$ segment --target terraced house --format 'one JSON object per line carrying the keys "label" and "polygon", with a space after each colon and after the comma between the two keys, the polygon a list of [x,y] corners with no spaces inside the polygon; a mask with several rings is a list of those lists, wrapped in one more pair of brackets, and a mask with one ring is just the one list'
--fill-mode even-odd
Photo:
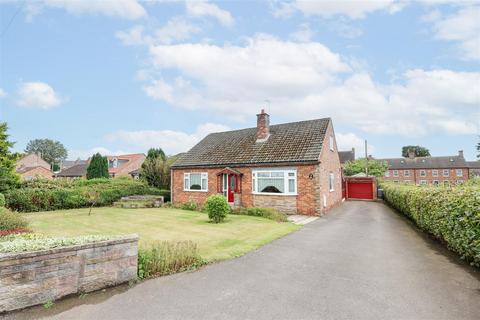
{"label": "terraced house", "polygon": [[312,215],[321,215],[341,201],[341,170],[332,121],[328,118],[275,125],[270,125],[270,116],[262,110],[257,116],[257,127],[210,134],[189,151],[181,156],[172,166],[172,200],[175,204],[193,201],[201,206],[210,195],[219,193],[224,195],[232,207],[273,207],[285,213],[294,214],[298,213]]}
{"label": "terraced house", "polygon": [[407,183],[413,183],[419,185],[451,185],[464,183],[471,176],[472,165],[464,159],[463,151],[459,151],[457,155],[452,156],[428,157],[415,157],[413,153],[410,153],[408,158],[378,159],[388,162],[388,169],[385,174],[384,179],[388,181]]}

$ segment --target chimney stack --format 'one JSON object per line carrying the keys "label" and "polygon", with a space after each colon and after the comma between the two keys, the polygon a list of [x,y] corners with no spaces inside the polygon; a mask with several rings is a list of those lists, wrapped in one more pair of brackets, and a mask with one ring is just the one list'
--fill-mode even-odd
{"label": "chimney stack", "polygon": [[411,150],[408,151],[408,156],[410,159],[414,159],[415,157],[415,151]]}
{"label": "chimney stack", "polygon": [[464,157],[463,150],[459,150],[458,152],[458,156],[463,158]]}
{"label": "chimney stack", "polygon": [[256,142],[263,142],[267,140],[270,135],[269,126],[269,114],[265,113],[264,109],[262,109],[260,114],[257,114],[257,132],[256,136],[257,138]]}

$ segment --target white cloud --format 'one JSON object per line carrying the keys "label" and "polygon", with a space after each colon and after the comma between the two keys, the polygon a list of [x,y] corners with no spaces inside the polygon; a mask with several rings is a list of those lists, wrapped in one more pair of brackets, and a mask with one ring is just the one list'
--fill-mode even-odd
{"label": "white cloud", "polygon": [[[337,143],[338,149],[341,151],[348,151],[354,148],[356,157],[364,157],[365,149],[365,139],[360,138],[356,134],[352,133],[336,133],[335,135]],[[374,153],[375,147],[372,145],[367,143],[367,153],[370,155]]]}
{"label": "white cloud", "polygon": [[480,91],[476,84],[480,83],[480,72],[457,72],[449,70],[407,70],[392,84],[376,83],[366,71],[355,71],[356,67],[321,44],[314,42],[300,43],[280,40],[266,35],[260,35],[247,40],[243,46],[227,44],[223,46],[204,44],[185,44],[150,46],[152,71],[161,73],[165,70],[176,75],[170,78],[150,79],[144,84],[145,93],[154,99],[164,101],[175,107],[216,112],[237,120],[250,119],[267,98],[271,101],[272,121],[276,116],[293,120],[317,118],[328,116],[333,117],[334,121],[367,132],[382,134],[399,134],[413,136],[436,132],[446,132],[452,134],[472,134],[476,132],[477,112],[480,105]]}
{"label": "white cloud", "polygon": [[25,82],[20,84],[17,92],[18,98],[17,103],[19,106],[31,108],[48,109],[58,106],[64,101],[57,92],[56,93],[52,87],[46,83],[42,82]]}
{"label": "white cloud", "polygon": [[0,89],[0,98],[2,98],[6,96],[7,94],[1,87]]}
{"label": "white cloud", "polygon": [[175,154],[188,151],[192,147],[207,135],[214,132],[220,132],[230,130],[227,126],[219,124],[209,123],[205,123],[197,128],[195,132],[190,134],[182,131],[164,130],[151,130],[129,131],[120,131],[107,135],[106,139],[111,142],[119,142],[130,146],[136,150],[147,150],[153,147],[160,147],[168,154]]}
{"label": "white cloud", "polygon": [[461,7],[458,11],[451,15],[444,17],[437,11],[435,11],[423,17],[424,21],[433,23],[433,29],[435,38],[441,40],[456,42],[463,58],[469,60],[480,60],[480,5],[472,6]]}
{"label": "white cloud", "polygon": [[47,7],[54,8],[63,9],[71,14],[78,15],[85,14],[98,15],[102,15],[114,17],[118,17],[133,20],[146,16],[147,14],[143,6],[136,0],[118,0],[110,1],[88,0],[45,0],[29,3],[26,8],[27,16],[27,20],[31,20],[33,17],[41,12],[43,8]]}
{"label": "white cloud", "polygon": [[300,11],[307,16],[320,16],[326,18],[330,18],[336,16],[345,16],[351,19],[361,19],[365,18],[367,14],[377,11],[385,11],[391,14],[395,13],[402,9],[405,4],[404,2],[393,0],[379,0],[357,1],[347,0],[325,1],[314,1],[296,0],[298,1],[282,2],[278,3],[273,13],[276,17],[285,17],[293,14],[296,10]]}
{"label": "white cloud", "polygon": [[200,32],[200,28],[181,17],[174,17],[167,22],[163,27],[155,29],[151,35],[144,34],[145,28],[140,25],[133,27],[127,31],[119,31],[114,34],[124,45],[144,45],[167,44],[185,40],[189,38],[194,34]]}
{"label": "white cloud", "polygon": [[299,26],[298,30],[295,31],[291,33],[290,34],[289,36],[292,40],[300,42],[310,42],[314,34],[313,32],[307,23],[304,23]]}
{"label": "white cloud", "polygon": [[203,1],[187,1],[186,6],[187,14],[192,17],[212,17],[217,19],[222,25],[227,26],[232,26],[235,21],[231,13],[218,7],[217,5]]}

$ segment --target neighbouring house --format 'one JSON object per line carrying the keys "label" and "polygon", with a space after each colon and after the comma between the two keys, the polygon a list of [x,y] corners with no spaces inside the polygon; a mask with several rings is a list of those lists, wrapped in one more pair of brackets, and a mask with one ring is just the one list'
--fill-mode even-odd
{"label": "neighbouring house", "polygon": [[193,200],[201,207],[209,196],[215,194],[223,194],[232,207],[272,207],[289,214],[322,215],[342,200],[341,169],[332,121],[328,118],[275,125],[270,125],[270,116],[262,110],[257,116],[257,127],[210,134],[186,153],[180,156],[171,167],[172,175],[171,192],[173,203],[178,204]]}
{"label": "neighbouring house", "polygon": [[109,168],[108,170],[111,177],[129,176],[133,176],[138,173],[142,165],[146,158],[145,154],[140,153],[138,154],[132,154],[112,156],[107,156]]}
{"label": "neighbouring house", "polygon": [[409,157],[403,158],[383,159],[379,159],[387,162],[388,168],[383,179],[389,181],[407,183],[411,183],[419,185],[445,185],[460,184],[469,179],[471,169],[469,164],[465,159],[463,155],[463,151],[459,150],[458,155],[453,156],[427,157],[415,157],[413,152],[409,152]]}
{"label": "neighbouring house", "polygon": [[352,150],[346,151],[338,151],[340,163],[342,168],[343,168],[346,162],[351,161],[355,161],[355,148],[350,149]]}
{"label": "neighbouring house", "polygon": [[75,160],[64,160],[61,164],[61,170],[67,169],[77,165],[83,164],[82,165],[88,164],[88,160],[84,160],[79,159]]}
{"label": "neighbouring house", "polygon": [[86,176],[87,168],[89,164],[90,163],[86,162],[84,163],[80,163],[61,170],[60,172],[55,175],[56,178],[71,179],[77,179],[86,178]]}
{"label": "neighbouring house", "polygon": [[53,173],[51,170],[50,164],[44,160],[38,155],[31,153],[33,154],[28,154],[17,160],[16,165],[16,172],[20,175],[22,180],[31,180],[39,178],[48,179],[53,179]]}

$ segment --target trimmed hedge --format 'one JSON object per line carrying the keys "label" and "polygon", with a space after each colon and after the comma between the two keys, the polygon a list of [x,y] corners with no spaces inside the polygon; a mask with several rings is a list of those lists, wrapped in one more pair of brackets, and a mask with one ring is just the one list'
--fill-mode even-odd
{"label": "trimmed hedge", "polygon": [[425,187],[390,184],[382,184],[385,196],[385,201],[391,206],[414,221],[416,225],[436,238],[446,243],[449,249],[460,254],[462,258],[468,261],[473,265],[480,267],[480,185],[472,184],[450,188],[438,187]]}
{"label": "trimmed hedge", "polygon": [[[170,197],[170,191],[150,187],[143,182],[130,179],[94,179],[86,181],[87,180],[65,181],[60,180],[52,181],[43,181],[27,182],[23,184],[21,188],[10,190],[5,195],[7,207],[13,210],[21,212],[32,212],[79,208],[93,205],[98,206],[107,206],[125,196],[138,195],[161,195],[165,197],[165,201],[169,201]],[[92,191],[99,196],[94,199],[91,198]]]}

